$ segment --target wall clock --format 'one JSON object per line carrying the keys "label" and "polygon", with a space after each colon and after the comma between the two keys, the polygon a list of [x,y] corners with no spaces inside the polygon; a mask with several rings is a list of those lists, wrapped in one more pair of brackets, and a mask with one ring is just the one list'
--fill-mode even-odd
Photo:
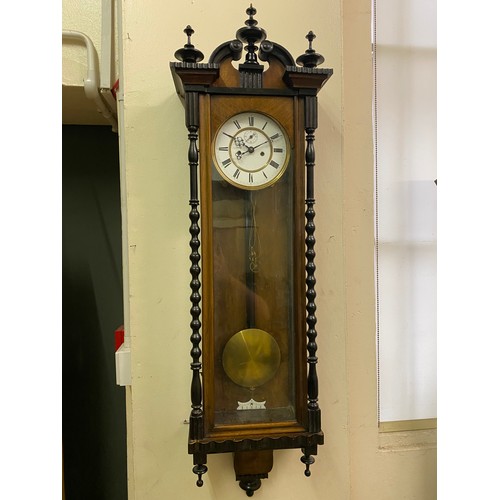
{"label": "wall clock", "polygon": [[333,70],[318,68],[324,58],[311,47],[315,34],[307,33],[308,48],[296,61],[284,47],[270,40],[255,18],[256,9],[249,6],[245,26],[237,30],[235,39],[222,43],[212,53],[207,63],[202,63],[203,55],[191,42],[193,28],[186,27],[187,43],[174,54],[178,61],[170,64],[177,92],[184,106],[188,136],[188,163],[190,171],[191,322],[192,362],[191,409],[188,450],[192,455],[198,487],[203,485],[203,476],[207,471],[207,455],[215,453],[233,453],[236,478],[248,496],[252,496],[273,467],[273,450],[300,448],[307,477],[318,448],[324,441],[318,397],[315,288],[314,187],[315,150],[314,142],[317,125],[317,94]]}

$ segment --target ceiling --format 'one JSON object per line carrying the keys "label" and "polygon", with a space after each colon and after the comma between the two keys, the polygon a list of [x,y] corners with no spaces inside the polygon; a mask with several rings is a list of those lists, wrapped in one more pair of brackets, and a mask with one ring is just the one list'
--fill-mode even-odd
{"label": "ceiling", "polygon": [[93,100],[88,99],[85,94],[83,86],[75,86],[62,84],[62,123],[65,125],[106,125],[110,126],[110,122],[99,113]]}

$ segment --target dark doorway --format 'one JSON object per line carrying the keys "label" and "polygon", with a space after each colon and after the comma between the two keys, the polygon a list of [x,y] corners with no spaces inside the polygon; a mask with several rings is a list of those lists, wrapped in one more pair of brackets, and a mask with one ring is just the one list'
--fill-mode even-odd
{"label": "dark doorway", "polygon": [[116,385],[114,353],[114,332],[123,322],[123,299],[118,135],[112,132],[110,127],[64,125],[62,131],[62,226],[63,230],[62,335],[62,423],[65,491],[67,500],[125,500],[127,495],[125,389]]}

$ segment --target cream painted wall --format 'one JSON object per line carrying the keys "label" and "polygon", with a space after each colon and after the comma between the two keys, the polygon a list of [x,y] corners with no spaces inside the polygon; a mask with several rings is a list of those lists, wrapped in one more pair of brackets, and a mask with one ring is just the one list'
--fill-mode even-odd
{"label": "cream painted wall", "polygon": [[[87,49],[82,41],[64,38],[62,42],[61,58],[62,68],[62,124],[102,125],[109,126],[110,122],[97,109],[95,102],[87,97],[84,91],[83,83],[87,76],[88,60]],[[102,29],[101,0],[88,0],[84,2],[77,0],[62,0],[62,11],[61,30],[77,31],[85,34],[90,38],[98,54],[98,62],[101,62],[101,33]]]}
{"label": "cream painted wall", "polygon": [[[258,24],[266,29],[269,38],[287,47],[297,57],[308,46],[304,36],[312,28],[317,36],[314,47],[326,57],[325,67],[334,67],[334,75],[319,94],[319,128],[317,135],[316,212],[317,288],[320,399],[326,443],[320,450],[310,478],[304,478],[299,449],[275,452],[274,470],[254,497],[262,499],[359,500],[435,499],[436,467],[435,433],[380,435],[377,428],[373,256],[373,173],[371,126],[370,0],[321,0],[307,3],[295,0],[256,3]],[[218,44],[232,38],[245,19],[246,1],[182,0],[174,4],[153,0],[146,5],[141,2],[123,2],[124,65],[121,77],[124,90],[124,126],[126,183],[129,299],[132,358],[132,385],[128,390],[129,500],[181,499],[191,497],[201,500],[245,498],[234,479],[231,455],[209,456],[204,488],[197,488],[187,447],[187,419],[190,411],[189,266],[187,135],[183,108],[175,92],[169,68],[175,50],[185,44],[184,27],[190,23],[196,31],[192,41],[208,56]]]}
{"label": "cream painted wall", "polygon": [[[87,0],[83,2],[76,0],[63,0],[62,5],[62,18],[61,29],[79,31],[85,33],[93,42],[98,54],[100,54],[101,38],[101,0]],[[70,40],[65,40],[62,46],[62,81],[63,85],[74,86],[83,86],[83,81],[86,76],[87,68],[87,58],[85,45],[79,42]]]}

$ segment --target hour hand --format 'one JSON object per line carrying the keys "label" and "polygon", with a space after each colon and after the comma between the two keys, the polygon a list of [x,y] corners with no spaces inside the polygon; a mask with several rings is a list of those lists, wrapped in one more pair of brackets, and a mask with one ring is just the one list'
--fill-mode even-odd
{"label": "hour hand", "polygon": [[255,150],[256,149],[265,144],[270,143],[269,139],[267,139],[267,140],[255,146],[249,146],[245,145],[246,148],[247,146],[247,151],[241,153],[241,156],[248,153],[253,153]]}

